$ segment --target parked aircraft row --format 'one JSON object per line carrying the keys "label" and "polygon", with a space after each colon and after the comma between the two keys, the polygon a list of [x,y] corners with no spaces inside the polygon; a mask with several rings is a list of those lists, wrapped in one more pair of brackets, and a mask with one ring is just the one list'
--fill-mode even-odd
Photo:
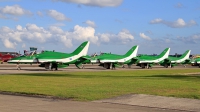
{"label": "parked aircraft row", "polygon": [[124,64],[127,64],[130,68],[132,64],[136,64],[136,65],[141,67],[142,68],[150,68],[155,64],[159,64],[167,68],[168,67],[173,67],[177,64],[179,63],[184,64],[195,63],[199,65],[200,68],[200,59],[198,59],[192,62],[189,58],[189,57],[191,50],[187,50],[181,57],[171,57],[169,56],[170,48],[167,48],[157,56],[144,55],[138,56],[137,57],[137,53],[139,46],[137,45],[132,47],[126,54],[122,55],[113,54],[109,53],[104,53],[100,55],[92,57],[87,55],[88,50],[90,42],[86,41],[81,44],[76,50],[71,53],[66,53],[50,51],[44,51],[40,53],[36,53],[36,51],[34,51],[31,55],[27,56],[22,56],[14,58],[9,60],[8,63],[16,63],[14,64],[29,63],[31,64],[36,63],[40,63],[39,67],[43,67],[47,69],[56,70],[59,68],[63,68],[69,66],[69,64],[75,64],[77,68],[83,68],[83,64],[88,63],[99,63],[99,66],[101,66],[105,68],[110,69],[117,67],[123,67]]}

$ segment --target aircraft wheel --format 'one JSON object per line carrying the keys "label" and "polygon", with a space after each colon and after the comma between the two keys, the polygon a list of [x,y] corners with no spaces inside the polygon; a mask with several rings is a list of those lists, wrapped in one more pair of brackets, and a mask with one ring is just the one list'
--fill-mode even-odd
{"label": "aircraft wheel", "polygon": [[148,63],[146,67],[148,70],[150,67]]}
{"label": "aircraft wheel", "polygon": [[143,64],[139,65],[141,66],[141,68],[145,69],[145,65]]}
{"label": "aircraft wheel", "polygon": [[108,63],[104,63],[103,66],[104,68],[109,69],[110,69],[110,65]]}
{"label": "aircraft wheel", "polygon": [[50,69],[53,71],[57,71],[57,68],[53,67],[55,68]]}
{"label": "aircraft wheel", "polygon": [[82,69],[86,68],[84,67],[86,66],[82,65]]}

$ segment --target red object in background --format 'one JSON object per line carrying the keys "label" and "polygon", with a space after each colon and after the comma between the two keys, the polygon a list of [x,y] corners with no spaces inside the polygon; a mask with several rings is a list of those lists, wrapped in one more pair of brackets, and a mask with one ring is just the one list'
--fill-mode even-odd
{"label": "red object in background", "polygon": [[6,62],[10,59],[14,58],[15,56],[8,54],[3,54],[5,55],[0,54],[0,61],[5,62]]}

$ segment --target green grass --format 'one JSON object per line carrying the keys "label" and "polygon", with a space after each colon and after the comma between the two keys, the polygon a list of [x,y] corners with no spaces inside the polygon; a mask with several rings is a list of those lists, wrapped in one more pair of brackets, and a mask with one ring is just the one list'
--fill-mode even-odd
{"label": "green grass", "polygon": [[[122,70],[104,71],[96,72],[98,71],[70,72],[67,71],[63,72],[56,72],[42,73],[26,74],[4,75],[0,75],[0,91],[14,92],[20,93],[41,95],[54,96],[62,98],[71,98],[74,100],[85,101],[89,101],[113,97],[126,94],[146,94],[166,96],[180,97],[187,98],[200,99],[200,73],[200,69],[165,69],[161,70]],[[191,74],[189,75],[185,73],[199,73],[198,75]]]}

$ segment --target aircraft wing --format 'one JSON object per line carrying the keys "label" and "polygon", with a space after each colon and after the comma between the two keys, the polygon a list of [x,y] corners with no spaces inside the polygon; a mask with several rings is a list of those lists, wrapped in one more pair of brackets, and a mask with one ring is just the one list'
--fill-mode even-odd
{"label": "aircraft wing", "polygon": [[163,60],[163,63],[171,63],[172,60],[168,58],[167,58]]}
{"label": "aircraft wing", "polygon": [[76,67],[80,69],[83,68],[82,64],[90,63],[90,61],[91,57],[87,55],[85,56],[83,56],[78,59],[75,63]]}
{"label": "aircraft wing", "polygon": [[180,64],[191,64],[192,60],[191,62],[191,59],[186,59],[185,61]]}
{"label": "aircraft wing", "polygon": [[82,59],[90,60],[91,58],[91,57],[87,55],[85,56],[79,57]]}

